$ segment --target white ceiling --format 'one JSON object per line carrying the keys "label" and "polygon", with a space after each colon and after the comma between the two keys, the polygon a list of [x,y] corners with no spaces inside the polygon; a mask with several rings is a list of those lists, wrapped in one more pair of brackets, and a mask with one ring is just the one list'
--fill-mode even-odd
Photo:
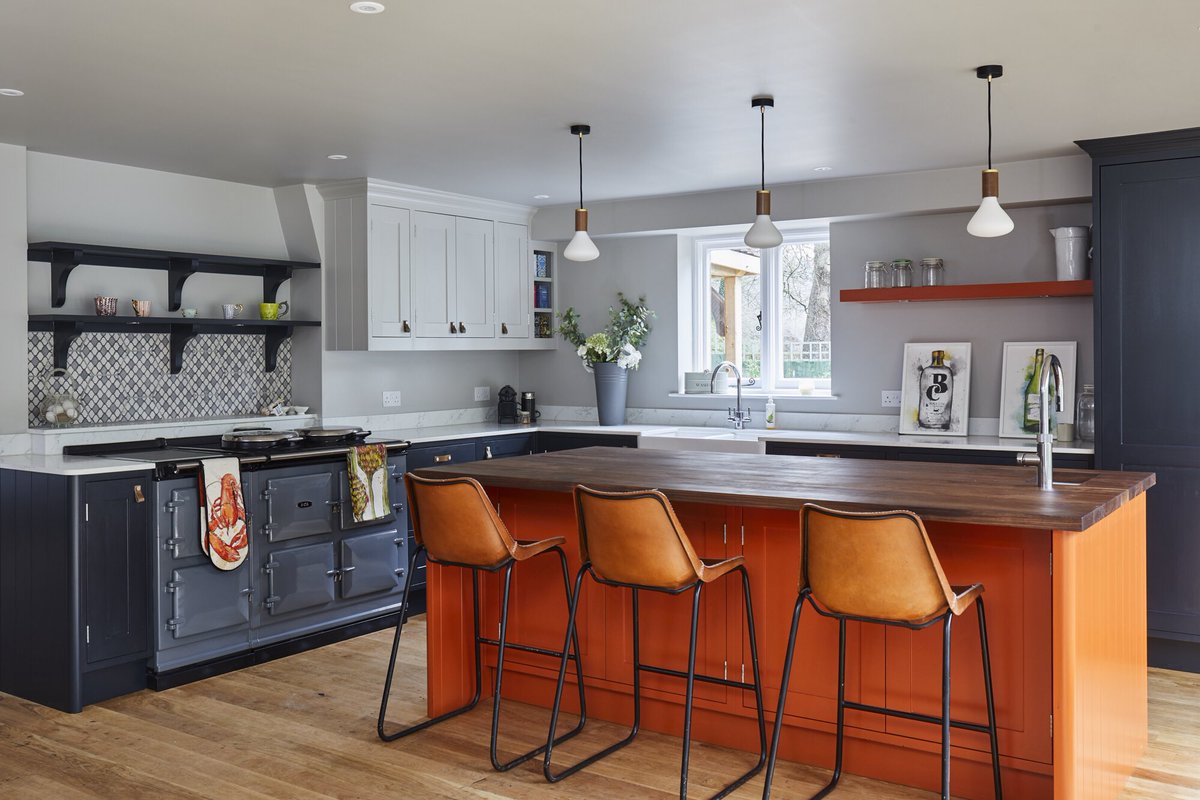
{"label": "white ceiling", "polygon": [[[972,73],[978,63],[1003,63],[1007,74],[994,85],[996,162],[1078,152],[1072,140],[1200,125],[1196,91],[1200,6],[1195,0],[807,0],[800,2],[754,0],[389,0],[382,16],[353,15],[344,0],[6,0],[0,8],[0,87],[23,89],[24,98],[0,97],[0,141],[52,153],[271,186],[368,175],[423,186],[536,205],[576,202],[576,143],[566,130],[573,121],[593,124],[585,146],[585,192],[593,200],[752,185],[758,178],[758,115],[748,107],[752,94],[773,93],[778,107],[767,112],[768,183],[979,164],[985,157],[985,86]],[[327,161],[330,153],[348,153],[346,161]]]}

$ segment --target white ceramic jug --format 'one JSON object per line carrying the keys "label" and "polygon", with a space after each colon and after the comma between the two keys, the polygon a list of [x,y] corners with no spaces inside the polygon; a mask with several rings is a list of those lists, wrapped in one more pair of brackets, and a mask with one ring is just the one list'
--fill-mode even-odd
{"label": "white ceramic jug", "polygon": [[1054,237],[1058,280],[1082,280],[1087,278],[1088,244],[1089,228],[1081,226],[1068,226],[1050,229],[1050,234]]}

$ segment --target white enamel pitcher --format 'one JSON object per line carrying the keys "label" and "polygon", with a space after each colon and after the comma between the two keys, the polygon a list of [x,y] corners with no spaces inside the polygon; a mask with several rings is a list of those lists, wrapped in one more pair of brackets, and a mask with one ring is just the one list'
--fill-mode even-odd
{"label": "white enamel pitcher", "polygon": [[1050,229],[1049,233],[1054,237],[1058,280],[1082,280],[1087,279],[1089,250],[1088,244],[1089,236],[1089,228],[1081,226],[1068,226]]}

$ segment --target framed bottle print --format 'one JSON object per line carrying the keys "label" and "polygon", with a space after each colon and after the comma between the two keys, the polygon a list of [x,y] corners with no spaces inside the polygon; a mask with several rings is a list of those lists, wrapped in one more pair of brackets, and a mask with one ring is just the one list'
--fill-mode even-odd
{"label": "framed bottle print", "polygon": [[1062,412],[1056,412],[1053,381],[1051,379],[1051,424],[1049,430],[1054,433],[1059,422],[1073,422],[1074,412],[1077,342],[1004,342],[1002,363],[999,436],[1004,438],[1015,437],[1036,438],[1040,423],[1040,408],[1038,394],[1038,383],[1042,365],[1052,355],[1056,355],[1060,362],[1064,379]]}
{"label": "framed bottle print", "polygon": [[912,434],[966,436],[968,431],[971,343],[906,343],[904,350],[901,408],[899,434]]}

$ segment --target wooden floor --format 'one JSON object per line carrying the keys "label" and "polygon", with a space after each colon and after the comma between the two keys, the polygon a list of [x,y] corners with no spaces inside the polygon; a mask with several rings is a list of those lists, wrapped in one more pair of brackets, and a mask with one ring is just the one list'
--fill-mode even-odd
{"label": "wooden floor", "polygon": [[[653,733],[643,733],[633,745],[555,787],[542,781],[540,763],[523,765],[508,773],[493,773],[486,758],[491,703],[405,741],[383,744],[375,738],[375,716],[391,635],[386,631],[168,691],[146,691],[93,706],[76,715],[64,714],[0,693],[0,798],[289,798],[632,798],[677,796],[679,741]],[[1127,798],[1200,798],[1200,676],[1152,669],[1150,676],[1150,748],[1126,794]],[[416,720],[424,706],[424,620],[418,616],[406,629],[392,719]],[[692,756],[691,796],[708,794],[752,763],[751,755],[696,743]],[[547,717],[544,709],[506,704],[502,740],[510,754],[541,741]],[[824,771],[782,762],[776,774],[775,797],[807,797],[828,778]],[[836,798],[928,798],[931,794],[847,775]],[[560,750],[566,760],[622,735],[619,727],[598,722]],[[733,796],[744,798],[760,796],[761,776]]]}

